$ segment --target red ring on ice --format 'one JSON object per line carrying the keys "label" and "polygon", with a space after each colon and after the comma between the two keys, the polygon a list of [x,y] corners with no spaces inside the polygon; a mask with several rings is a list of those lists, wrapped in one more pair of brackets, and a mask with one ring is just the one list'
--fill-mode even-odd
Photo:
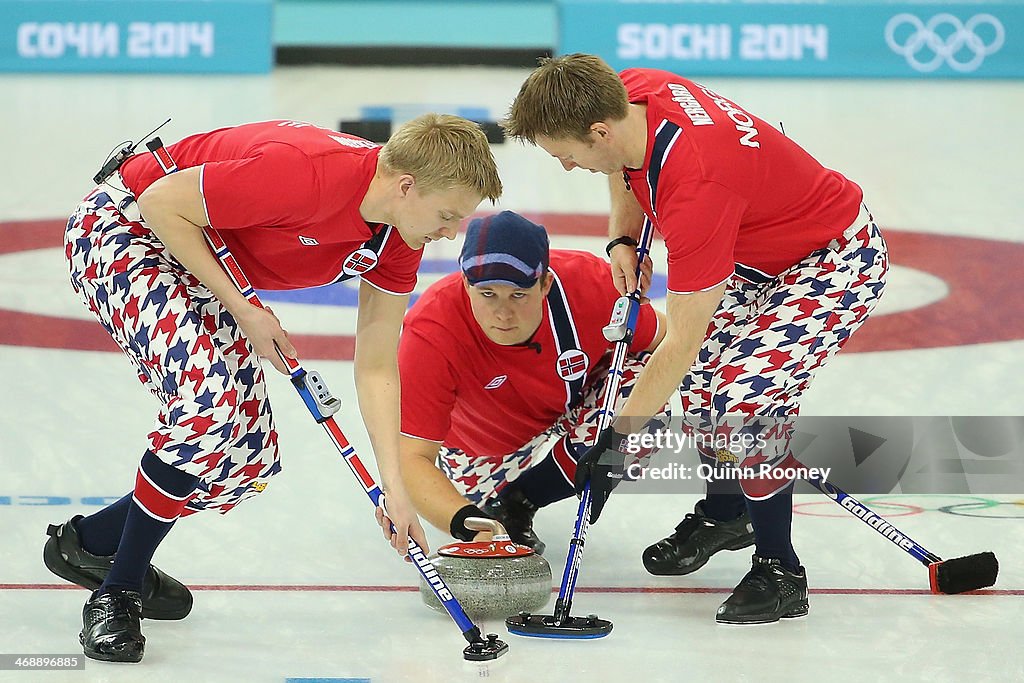
{"label": "red ring on ice", "polygon": [[[934,348],[1024,339],[1024,302],[1020,264],[1024,262],[1024,243],[883,229],[890,249],[891,263],[926,272],[944,281],[950,292],[943,299],[918,308],[870,318],[846,346],[843,353]],[[0,309],[0,345],[97,351],[119,351],[100,326],[93,321]],[[60,247],[65,223],[61,220],[0,222],[0,255]],[[305,359],[352,360],[355,345],[353,335],[296,334],[291,337]],[[607,233],[607,216],[528,213],[527,217],[546,226],[550,234],[600,237]]]}

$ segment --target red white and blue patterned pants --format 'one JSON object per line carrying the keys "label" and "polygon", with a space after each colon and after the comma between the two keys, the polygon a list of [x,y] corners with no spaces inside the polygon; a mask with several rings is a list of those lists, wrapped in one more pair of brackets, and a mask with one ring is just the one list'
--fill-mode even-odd
{"label": "red white and blue patterned pants", "polygon": [[243,500],[263,491],[269,478],[280,471],[277,438],[260,362],[231,315],[211,292],[177,262],[143,222],[130,220],[117,210],[115,199],[99,188],[85,198],[67,224],[65,247],[74,289],[134,365],[140,381],[160,400],[160,408],[146,447],[171,466],[200,478],[200,492],[188,503],[183,516],[208,508],[225,514]]}
{"label": "red white and blue patterned pants", "polygon": [[[591,381],[584,389],[583,398],[577,406],[563,415],[551,427],[508,454],[484,455],[470,455],[459,449],[444,447],[440,448],[438,464],[462,495],[475,504],[487,501],[499,494],[507,482],[514,480],[547,457],[553,459],[559,476],[563,478],[570,492],[575,475],[577,459],[596,441],[610,362],[607,356],[595,368]],[[616,404],[616,410],[625,402],[640,372],[650,357],[649,353],[626,356]],[[626,465],[636,461],[646,464],[650,451],[638,451]],[[666,424],[669,411],[667,403],[658,417],[658,424]]]}
{"label": "red white and blue patterned pants", "polygon": [[[763,463],[774,468],[794,466],[789,446],[801,396],[820,367],[835,355],[875,308],[884,287],[888,264],[886,245],[877,226],[871,221],[847,231],[844,237],[815,252],[769,281],[757,284],[735,276],[728,283],[723,299],[712,319],[698,357],[680,387],[685,427],[712,443],[720,443],[741,428],[758,442],[738,458],[740,467],[756,467]],[[752,499],[766,499],[787,486],[791,480],[768,477],[739,480],[745,494]]]}

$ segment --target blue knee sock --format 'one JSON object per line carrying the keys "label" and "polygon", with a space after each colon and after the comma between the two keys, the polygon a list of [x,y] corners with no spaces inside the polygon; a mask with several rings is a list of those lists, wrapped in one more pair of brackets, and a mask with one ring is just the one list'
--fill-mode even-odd
{"label": "blue knee sock", "polygon": [[576,458],[582,455],[565,448],[565,439],[556,442],[550,453],[538,464],[528,469],[512,482],[524,495],[531,502],[539,507],[545,506],[557,501],[573,496],[575,492],[573,485],[567,481],[566,476],[556,460],[555,450],[560,448],[559,455],[572,452],[570,457],[575,462]]}
{"label": "blue knee sock", "polygon": [[198,478],[181,471],[161,461],[151,452],[147,451],[141,461],[131,502],[128,508],[124,526],[112,568],[97,594],[120,590],[132,590],[141,592],[145,575],[158,546],[174,524],[197,485]]}
{"label": "blue knee sock", "polygon": [[[712,520],[721,521],[732,521],[742,516],[747,509],[746,500],[742,492],[738,479],[716,479],[706,483],[706,493],[702,506],[705,515]],[[702,449],[698,449],[702,464],[714,467],[719,467],[717,460],[712,452],[706,452]]]}
{"label": "blue knee sock", "polygon": [[792,498],[793,484],[790,485],[769,499],[756,501],[747,499],[747,504],[754,530],[756,554],[763,558],[780,560],[783,566],[792,571],[799,571],[800,563],[792,544],[791,534],[792,518]]}
{"label": "blue knee sock", "polygon": [[121,537],[129,509],[131,505],[132,494],[130,493],[114,503],[90,515],[77,520],[74,524],[78,531],[82,546],[87,552],[100,556],[107,556],[114,555]]}

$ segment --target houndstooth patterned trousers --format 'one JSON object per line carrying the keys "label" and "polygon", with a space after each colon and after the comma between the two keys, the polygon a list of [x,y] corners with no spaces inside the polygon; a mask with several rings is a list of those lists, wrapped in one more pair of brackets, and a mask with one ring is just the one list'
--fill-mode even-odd
{"label": "houndstooth patterned trousers", "polygon": [[[752,468],[762,465],[775,469],[794,466],[789,446],[801,396],[821,366],[835,355],[875,308],[884,287],[888,264],[886,245],[876,223],[870,220],[765,283],[754,283],[735,277],[728,283],[722,302],[712,319],[696,361],[680,385],[685,429],[712,444],[727,441],[739,430],[750,436],[751,447],[737,458],[739,466]],[[765,499],[786,487],[790,479],[767,477],[740,480],[744,493],[751,499]],[[725,462],[729,454],[719,453],[721,462]]]}
{"label": "houndstooth patterned trousers", "polygon": [[[513,481],[547,457],[552,459],[559,475],[568,486],[567,491],[571,493],[577,461],[596,440],[610,364],[610,359],[607,355],[597,366],[578,406],[564,414],[551,427],[508,454],[470,455],[459,449],[444,447],[440,448],[438,464],[462,495],[476,505],[495,497],[509,481]],[[616,405],[616,409],[624,403],[651,354],[645,352],[637,355],[628,355],[625,360]],[[667,403],[657,417],[662,425],[668,418],[668,407]],[[650,454],[646,451],[640,451],[632,456],[643,463]]]}
{"label": "houndstooth patterned trousers", "polygon": [[268,479],[280,471],[277,438],[260,362],[230,313],[211,292],[177,262],[143,222],[131,220],[120,213],[112,197],[99,188],[86,197],[66,224],[65,247],[73,288],[133,364],[142,383],[160,400],[155,428],[149,433],[147,448],[169,465],[200,478],[201,492],[188,503],[183,515],[209,508],[225,513],[242,501],[264,490]]}

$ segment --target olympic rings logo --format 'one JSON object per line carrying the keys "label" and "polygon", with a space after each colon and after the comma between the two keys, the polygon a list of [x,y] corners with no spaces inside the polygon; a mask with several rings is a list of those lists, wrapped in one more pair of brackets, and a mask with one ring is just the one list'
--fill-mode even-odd
{"label": "olympic rings logo", "polygon": [[[928,512],[938,512],[958,516],[992,519],[1024,519],[1024,500],[997,500],[978,496],[945,494],[914,494],[912,495],[881,495],[859,499],[863,504],[879,514],[882,518],[890,518],[919,515]],[[848,512],[836,509],[822,510],[818,506],[834,507],[834,501],[809,501],[794,504],[794,513],[813,517],[834,517],[843,518],[850,517]]]}
{"label": "olympic rings logo", "polygon": [[[1005,43],[1005,29],[998,19],[987,13],[973,16],[965,23],[950,13],[941,13],[934,16],[925,23],[916,16],[908,13],[901,13],[891,18],[885,28],[885,39],[891,50],[904,57],[910,66],[920,72],[932,72],[945,63],[954,70],[963,73],[975,71],[982,63],[984,58],[998,51]],[[898,41],[896,35],[907,24],[912,32],[902,42]],[[992,33],[990,43],[977,30],[981,28],[983,34]],[[961,59],[969,54],[969,58]]]}

